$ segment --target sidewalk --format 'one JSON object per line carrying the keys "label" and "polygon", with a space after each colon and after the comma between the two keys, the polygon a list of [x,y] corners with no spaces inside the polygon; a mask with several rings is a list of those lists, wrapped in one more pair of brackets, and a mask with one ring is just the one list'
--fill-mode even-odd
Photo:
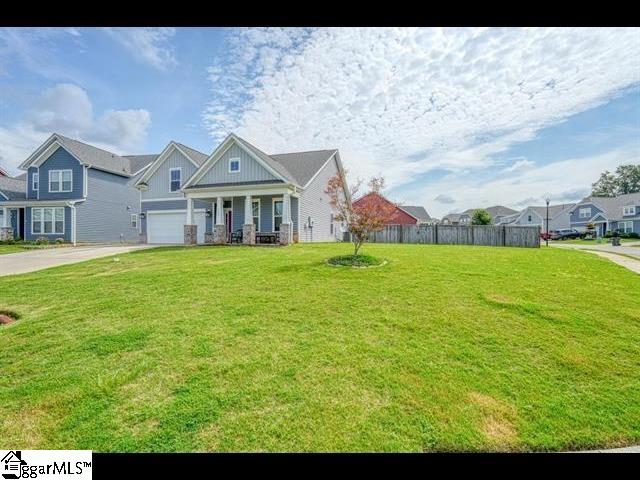
{"label": "sidewalk", "polygon": [[558,243],[554,242],[549,244],[550,247],[559,248],[583,250],[600,256],[620,265],[636,273],[640,274],[640,241],[636,242],[631,242],[615,247],[608,243],[604,244],[582,245],[578,244]]}

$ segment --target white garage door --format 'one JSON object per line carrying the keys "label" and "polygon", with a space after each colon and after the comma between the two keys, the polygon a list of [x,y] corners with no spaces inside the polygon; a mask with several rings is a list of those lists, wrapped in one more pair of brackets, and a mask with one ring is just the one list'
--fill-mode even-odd
{"label": "white garage door", "polygon": [[[184,227],[186,211],[177,211],[168,212],[147,212],[147,241],[151,244],[184,244]],[[206,225],[205,212],[194,212],[194,221],[198,227],[197,234],[197,243],[204,243],[204,237]]]}

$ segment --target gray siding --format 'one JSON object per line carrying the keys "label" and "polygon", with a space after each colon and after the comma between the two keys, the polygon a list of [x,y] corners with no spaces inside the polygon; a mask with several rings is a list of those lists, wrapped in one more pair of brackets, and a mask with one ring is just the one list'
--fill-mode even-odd
{"label": "gray siding", "polygon": [[[335,213],[330,204],[330,198],[324,191],[330,178],[339,172],[334,156],[323,168],[317,176],[302,193],[300,197],[300,233],[299,238],[301,242],[320,242],[335,241],[339,235],[339,222],[333,222],[333,233],[331,233],[331,214]],[[314,222],[313,230],[307,227],[309,216]]]}
{"label": "gray siding", "polygon": [[[33,234],[31,230],[32,227],[31,222],[31,207],[25,207],[25,240],[36,240],[40,237],[47,237],[51,243],[58,238],[62,238],[66,241],[71,243],[71,233],[72,229],[71,218],[71,208],[67,207],[64,207],[65,211],[65,216],[64,235],[56,234],[46,234],[42,233],[38,234]],[[42,207],[46,207],[46,205],[42,205]]]}
{"label": "gray siding", "polygon": [[170,168],[182,168],[182,186],[186,183],[197,169],[193,163],[178,151],[174,149],[173,151],[157,170],[151,176],[147,182],[148,186],[148,190],[142,192],[142,199],[169,198],[183,198],[183,194],[181,191],[175,192],[170,192]]}
{"label": "gray siding", "polygon": [[[571,226],[583,226],[588,223],[590,219],[594,217],[598,213],[602,213],[601,209],[590,203],[586,204],[577,205],[573,208],[573,212],[570,216],[570,220]],[[579,212],[581,208],[591,208],[591,216],[588,218],[579,218]]]}
{"label": "gray siding", "polygon": [[[68,152],[64,148],[60,147],[39,167],[39,200],[53,200],[76,199],[83,198],[83,187],[84,167]],[[68,169],[72,170],[72,191],[60,193],[49,192],[49,172],[52,170],[59,170],[62,169]]]}
{"label": "gray siding", "polygon": [[[201,185],[223,183],[229,183],[253,181],[280,180],[274,176],[242,149],[236,145],[232,145],[213,166],[200,180],[196,185]],[[228,168],[228,162],[230,158],[240,158],[241,163],[240,172],[234,173],[229,173]]]}
{"label": "gray siding", "polygon": [[[528,226],[534,226],[536,225],[541,226],[545,222],[534,210],[527,209],[522,216],[517,222],[514,222],[515,225]],[[531,215],[531,221],[527,218]]]}
{"label": "gray siding", "polygon": [[[130,214],[139,214],[139,193],[133,186],[133,179],[127,178],[90,168],[87,173],[88,185],[88,199],[76,206],[76,242],[137,242],[138,238],[138,231],[130,225]],[[130,211],[126,208],[130,206]]]}

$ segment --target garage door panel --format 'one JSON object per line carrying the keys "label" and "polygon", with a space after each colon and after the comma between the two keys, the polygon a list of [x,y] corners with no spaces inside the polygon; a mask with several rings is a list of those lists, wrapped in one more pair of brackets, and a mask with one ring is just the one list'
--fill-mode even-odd
{"label": "garage door panel", "polygon": [[[168,213],[147,212],[147,241],[151,244],[184,244],[184,226],[186,211],[176,211]],[[198,243],[204,243],[204,235],[206,226],[205,213],[194,212],[194,220],[198,228],[197,239]]]}

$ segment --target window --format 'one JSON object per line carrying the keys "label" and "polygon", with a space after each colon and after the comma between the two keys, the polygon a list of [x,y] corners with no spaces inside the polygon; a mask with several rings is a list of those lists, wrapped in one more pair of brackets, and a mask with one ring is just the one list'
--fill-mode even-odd
{"label": "window", "polygon": [[170,191],[173,192],[180,190],[181,186],[181,168],[171,168],[170,171]]}
{"label": "window", "polygon": [[258,199],[256,200],[252,200],[252,210],[253,224],[255,225],[255,229],[256,231],[260,231],[260,200]]}
{"label": "window", "polygon": [[590,218],[591,216],[591,208],[589,207],[587,208],[580,208],[579,211],[579,218]]}
{"label": "window", "polygon": [[38,173],[34,173],[32,176],[32,190],[36,191],[38,190],[39,182],[39,175]]}
{"label": "window", "polygon": [[138,224],[138,215],[136,214],[131,214],[130,217],[130,224],[132,228],[137,228]]}
{"label": "window", "polygon": [[628,215],[635,215],[636,213],[636,209],[635,205],[629,205],[623,207],[623,215],[627,216]]}
{"label": "window", "polygon": [[72,192],[72,170],[50,170],[49,173],[49,192]]}
{"label": "window", "polygon": [[55,208],[32,208],[32,234],[64,234],[64,207],[57,207]]}
{"label": "window", "polygon": [[283,206],[283,200],[281,199],[277,200],[273,199],[273,231],[280,231],[280,226],[282,222]]}
{"label": "window", "polygon": [[623,233],[629,233],[633,232],[633,221],[620,221],[622,222],[618,222],[618,230]]}
{"label": "window", "polygon": [[240,159],[238,158],[230,158],[229,161],[229,172],[232,173],[236,173],[240,172]]}
{"label": "window", "polygon": [[532,222],[532,215],[528,215],[528,222]]}

